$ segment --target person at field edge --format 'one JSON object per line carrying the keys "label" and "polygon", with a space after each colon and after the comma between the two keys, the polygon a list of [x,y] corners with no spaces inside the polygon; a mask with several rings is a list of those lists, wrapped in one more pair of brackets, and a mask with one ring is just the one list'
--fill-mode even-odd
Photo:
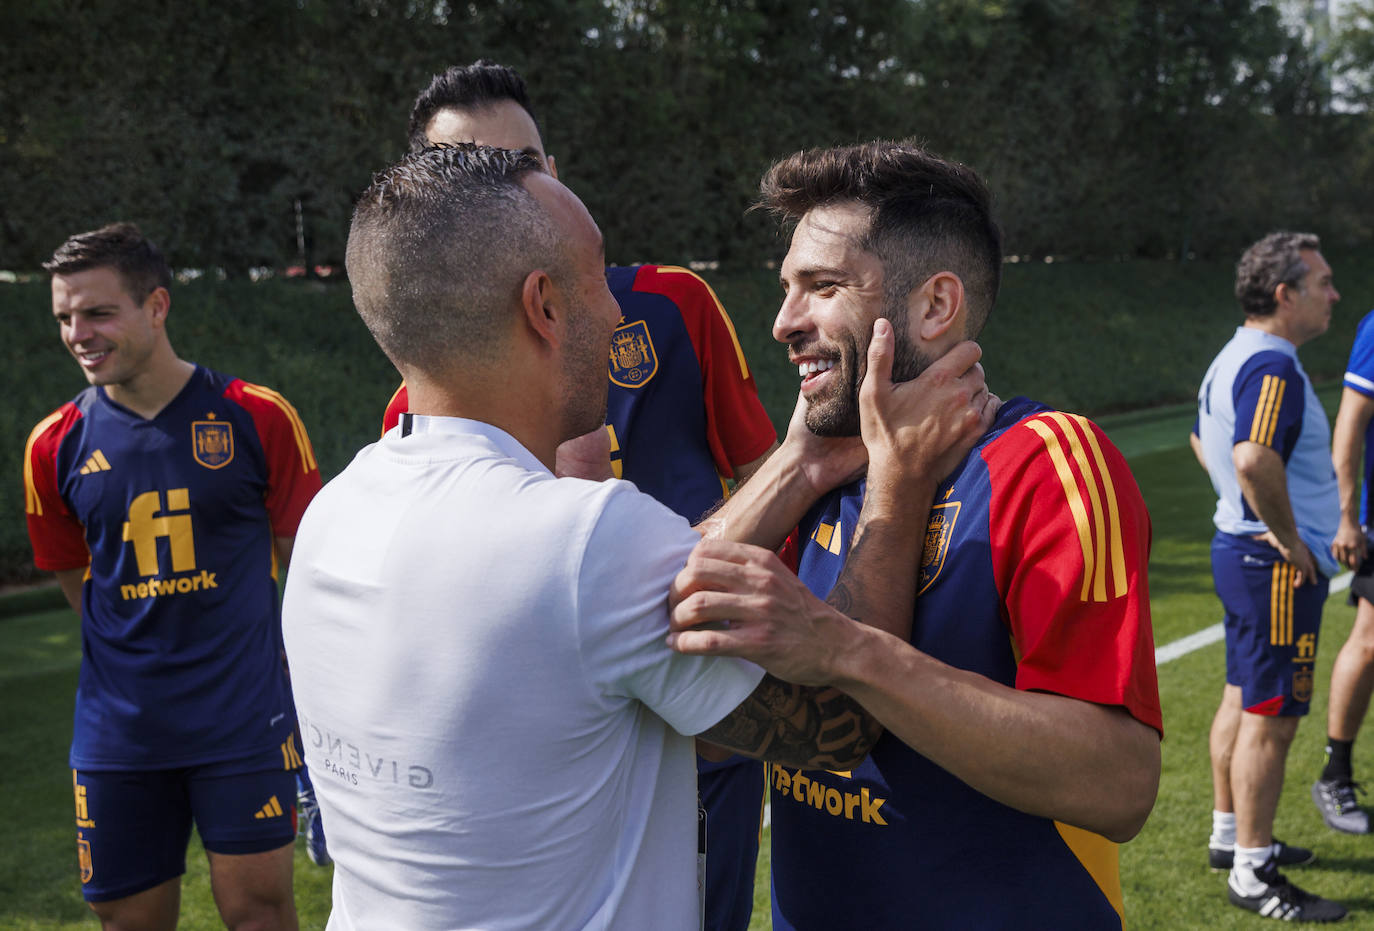
{"label": "person at field edge", "polygon": [[751,542],[780,540],[816,496],[864,466],[879,489],[858,518],[871,544],[846,564],[847,609],[871,623],[902,624],[914,589],[885,577],[895,558],[913,579],[920,548],[912,545],[937,480],[984,429],[992,410],[973,343],[960,345],[914,384],[891,384],[892,333],[878,324],[864,396],[865,442],[820,440],[795,424],[758,474],[697,529],[628,482],[555,477],[556,446],[605,422],[605,359],[620,312],[607,287],[600,231],[579,200],[526,153],[465,144],[424,149],[379,174],[357,202],[348,240],[347,267],[357,311],[409,386],[411,411],[322,490],[302,520],[284,603],[284,633],[308,762],[315,772],[335,863],[331,927],[696,929],[700,923],[693,733],[723,747],[798,766],[840,769],[857,764],[879,733],[872,719],[835,688],[791,686],[745,662],[681,656],[667,645],[669,586],[689,558],[749,573],[755,597],[740,618],[788,633],[788,656],[826,649],[807,632],[840,612],[812,595],[774,553]]}
{"label": "person at field edge", "polygon": [[1288,752],[1300,720],[1309,711],[1322,608],[1337,563],[1330,551],[1340,512],[1326,416],[1298,359],[1297,348],[1326,331],[1338,293],[1316,235],[1276,231],[1248,247],[1237,265],[1235,292],[1246,319],[1208,367],[1199,391],[1195,450],[1199,450],[1218,499],[1211,552],[1215,586],[1225,612],[1226,680],[1209,738],[1214,799],[1209,865],[1228,871],[1228,899],[1235,905],[1274,919],[1316,921],[1338,920],[1346,914],[1344,907],[1291,885],[1278,868],[1312,861],[1312,851],[1276,840],[1272,832]]}
{"label": "person at field edge", "polygon": [[55,571],[62,590],[81,620],[83,649],[70,754],[83,896],[106,928],[173,928],[177,923],[186,849],[193,821],[207,853],[215,903],[227,927],[296,928],[292,888],[295,775],[300,764],[292,703],[282,659],[276,575],[289,561],[297,523],[321,483],[313,452],[296,410],[277,392],[179,359],[168,337],[171,271],[157,248],[133,224],[120,223],[70,237],[42,267],[51,274],[52,307],[62,341],[91,385],[39,423],[28,438],[24,466],[28,529],[38,568]]}
{"label": "person at field edge", "polygon": [[[775,431],[763,407],[730,318],[707,283],[685,268],[655,264],[606,268],[609,287],[622,313],[610,349],[608,410],[605,427],[560,449],[557,473],[589,478],[622,477],[693,523],[701,519],[726,493],[725,479],[747,480],[775,444]],[[410,147],[415,151],[433,143],[472,142],[526,151],[554,177],[558,177],[555,158],[546,154],[525,82],[514,69],[485,60],[450,68],[435,76],[416,99],[409,120]],[[763,764],[738,754],[722,760],[698,759],[698,785],[706,818],[706,928],[712,931],[746,931],[751,917],[764,792]],[[409,403],[403,386],[386,409],[383,430],[394,427]]]}
{"label": "person at field edge", "polygon": [[1357,608],[1354,626],[1335,659],[1331,679],[1327,724],[1326,764],[1312,788],[1312,796],[1326,824],[1334,830],[1357,834],[1370,834],[1370,817],[1358,804],[1351,760],[1354,742],[1367,711],[1374,686],[1374,561],[1371,557],[1368,536],[1371,521],[1369,488],[1374,479],[1374,459],[1368,452],[1374,444],[1374,311],[1360,321],[1350,355],[1333,436],[1333,457],[1342,515],[1331,550],[1337,560],[1355,572],[1349,597]]}
{"label": "person at field edge", "polygon": [[[1159,787],[1162,722],[1154,662],[1146,572],[1151,524],[1126,461],[1094,423],[1019,396],[1002,404],[991,427],[938,486],[934,505],[908,544],[920,551],[909,624],[898,636],[840,620],[814,635],[827,645],[823,665],[809,668],[771,654],[771,639],[737,617],[748,600],[748,578],[692,565],[675,586],[672,641],[680,652],[746,656],[788,681],[828,681],[854,698],[887,729],[865,762],[842,771],[808,772],[784,765],[771,766],[773,926],[778,929],[1027,927],[1120,928],[1123,920],[1116,846],[1141,830]],[[994,304],[1000,280],[1001,244],[985,185],[973,171],[909,143],[876,142],[796,153],[771,167],[763,178],[761,204],[795,226],[780,275],[784,298],[772,330],[798,368],[808,427],[822,436],[849,436],[862,428],[856,398],[873,319],[886,316],[897,335],[893,378],[901,381],[938,366],[952,346],[979,333]],[[841,563],[874,544],[856,531],[855,519],[881,489],[871,473],[826,495],[808,511],[788,545],[801,578],[814,593],[843,601]],[[696,629],[729,617],[726,630]],[[888,580],[904,579],[900,561]]]}

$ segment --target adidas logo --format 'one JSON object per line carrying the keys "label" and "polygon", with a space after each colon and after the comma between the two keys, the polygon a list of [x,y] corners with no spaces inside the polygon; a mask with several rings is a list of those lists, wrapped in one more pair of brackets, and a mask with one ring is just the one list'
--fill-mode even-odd
{"label": "adidas logo", "polygon": [[101,451],[98,448],[80,469],[80,474],[85,475],[103,471],[109,471],[112,467]]}
{"label": "adidas logo", "polygon": [[274,794],[268,801],[266,805],[254,815],[255,819],[264,819],[282,816],[284,812],[277,798]]}

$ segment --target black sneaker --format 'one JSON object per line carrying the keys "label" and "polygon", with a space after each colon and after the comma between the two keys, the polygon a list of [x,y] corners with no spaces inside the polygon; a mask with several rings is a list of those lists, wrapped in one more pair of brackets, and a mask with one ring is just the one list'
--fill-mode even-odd
{"label": "black sneaker", "polygon": [[1319,779],[1313,784],[1311,792],[1313,800],[1328,827],[1341,832],[1356,834],[1370,834],[1370,816],[1357,805],[1356,790],[1364,791],[1358,784],[1352,781]]}
{"label": "black sneaker", "polygon": [[1255,912],[1264,917],[1287,921],[1332,922],[1339,921],[1347,915],[1347,911],[1342,905],[1307,892],[1292,884],[1278,872],[1275,858],[1271,857],[1263,867],[1255,871],[1255,876],[1267,886],[1253,897],[1239,894],[1228,878],[1228,895],[1231,903],[1247,910]]}
{"label": "black sneaker", "polygon": [[[1315,852],[1306,848],[1289,845],[1276,837],[1272,840],[1277,846],[1276,865],[1281,867],[1308,865],[1315,860]],[[1208,855],[1209,867],[1216,872],[1228,871],[1232,868],[1234,860],[1233,848],[1219,848],[1209,846]]]}

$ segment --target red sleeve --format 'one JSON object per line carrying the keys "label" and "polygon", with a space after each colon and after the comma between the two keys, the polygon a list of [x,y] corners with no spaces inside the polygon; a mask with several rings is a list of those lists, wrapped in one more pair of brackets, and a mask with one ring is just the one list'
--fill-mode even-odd
{"label": "red sleeve", "polygon": [[993,566],[1018,658],[1017,688],[1056,693],[1100,704],[1124,706],[1133,717],[1162,732],[1162,717],[1154,658],[1147,575],[1151,530],[1148,512],[1125,460],[1097,426],[1081,416],[1049,411],[1020,422],[983,450],[991,481],[989,520]]}
{"label": "red sleeve", "polygon": [[777,552],[779,557],[786,567],[795,574],[799,572],[801,542],[800,527],[793,529]]}
{"label": "red sleeve", "polygon": [[268,487],[266,505],[274,537],[294,537],[304,511],[321,486],[321,478],[309,438],[296,410],[283,396],[271,389],[234,379],[225,390],[225,396],[245,409],[253,419],[268,464]]}
{"label": "red sleeve", "polygon": [[403,382],[397,389],[388,403],[384,413],[382,431],[383,435],[399,423],[401,415],[408,410],[408,393],[405,385]]}
{"label": "red sleeve", "polygon": [[89,565],[90,559],[83,526],[70,511],[60,495],[56,464],[58,449],[63,439],[82,416],[76,406],[69,403],[39,422],[32,431],[26,444],[23,469],[27,526],[37,568],[54,571],[82,568]]}
{"label": "red sleeve", "polygon": [[733,478],[735,466],[751,462],[766,453],[776,439],[776,432],[758,396],[756,386],[735,332],[733,323],[710,286],[693,272],[681,267],[646,265],[637,273],[634,290],[662,294],[671,299],[679,309],[701,366],[703,380],[702,395],[706,413],[708,440],[717,469],[724,476]]}

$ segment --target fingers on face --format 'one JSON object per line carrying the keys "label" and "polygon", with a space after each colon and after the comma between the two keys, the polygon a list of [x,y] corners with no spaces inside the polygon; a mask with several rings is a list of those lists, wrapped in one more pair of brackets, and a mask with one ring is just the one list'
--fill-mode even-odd
{"label": "fingers on face", "polygon": [[891,373],[894,351],[891,323],[882,317],[874,321],[873,333],[867,351],[867,369],[861,389],[872,389],[878,384],[884,384],[891,381]]}

